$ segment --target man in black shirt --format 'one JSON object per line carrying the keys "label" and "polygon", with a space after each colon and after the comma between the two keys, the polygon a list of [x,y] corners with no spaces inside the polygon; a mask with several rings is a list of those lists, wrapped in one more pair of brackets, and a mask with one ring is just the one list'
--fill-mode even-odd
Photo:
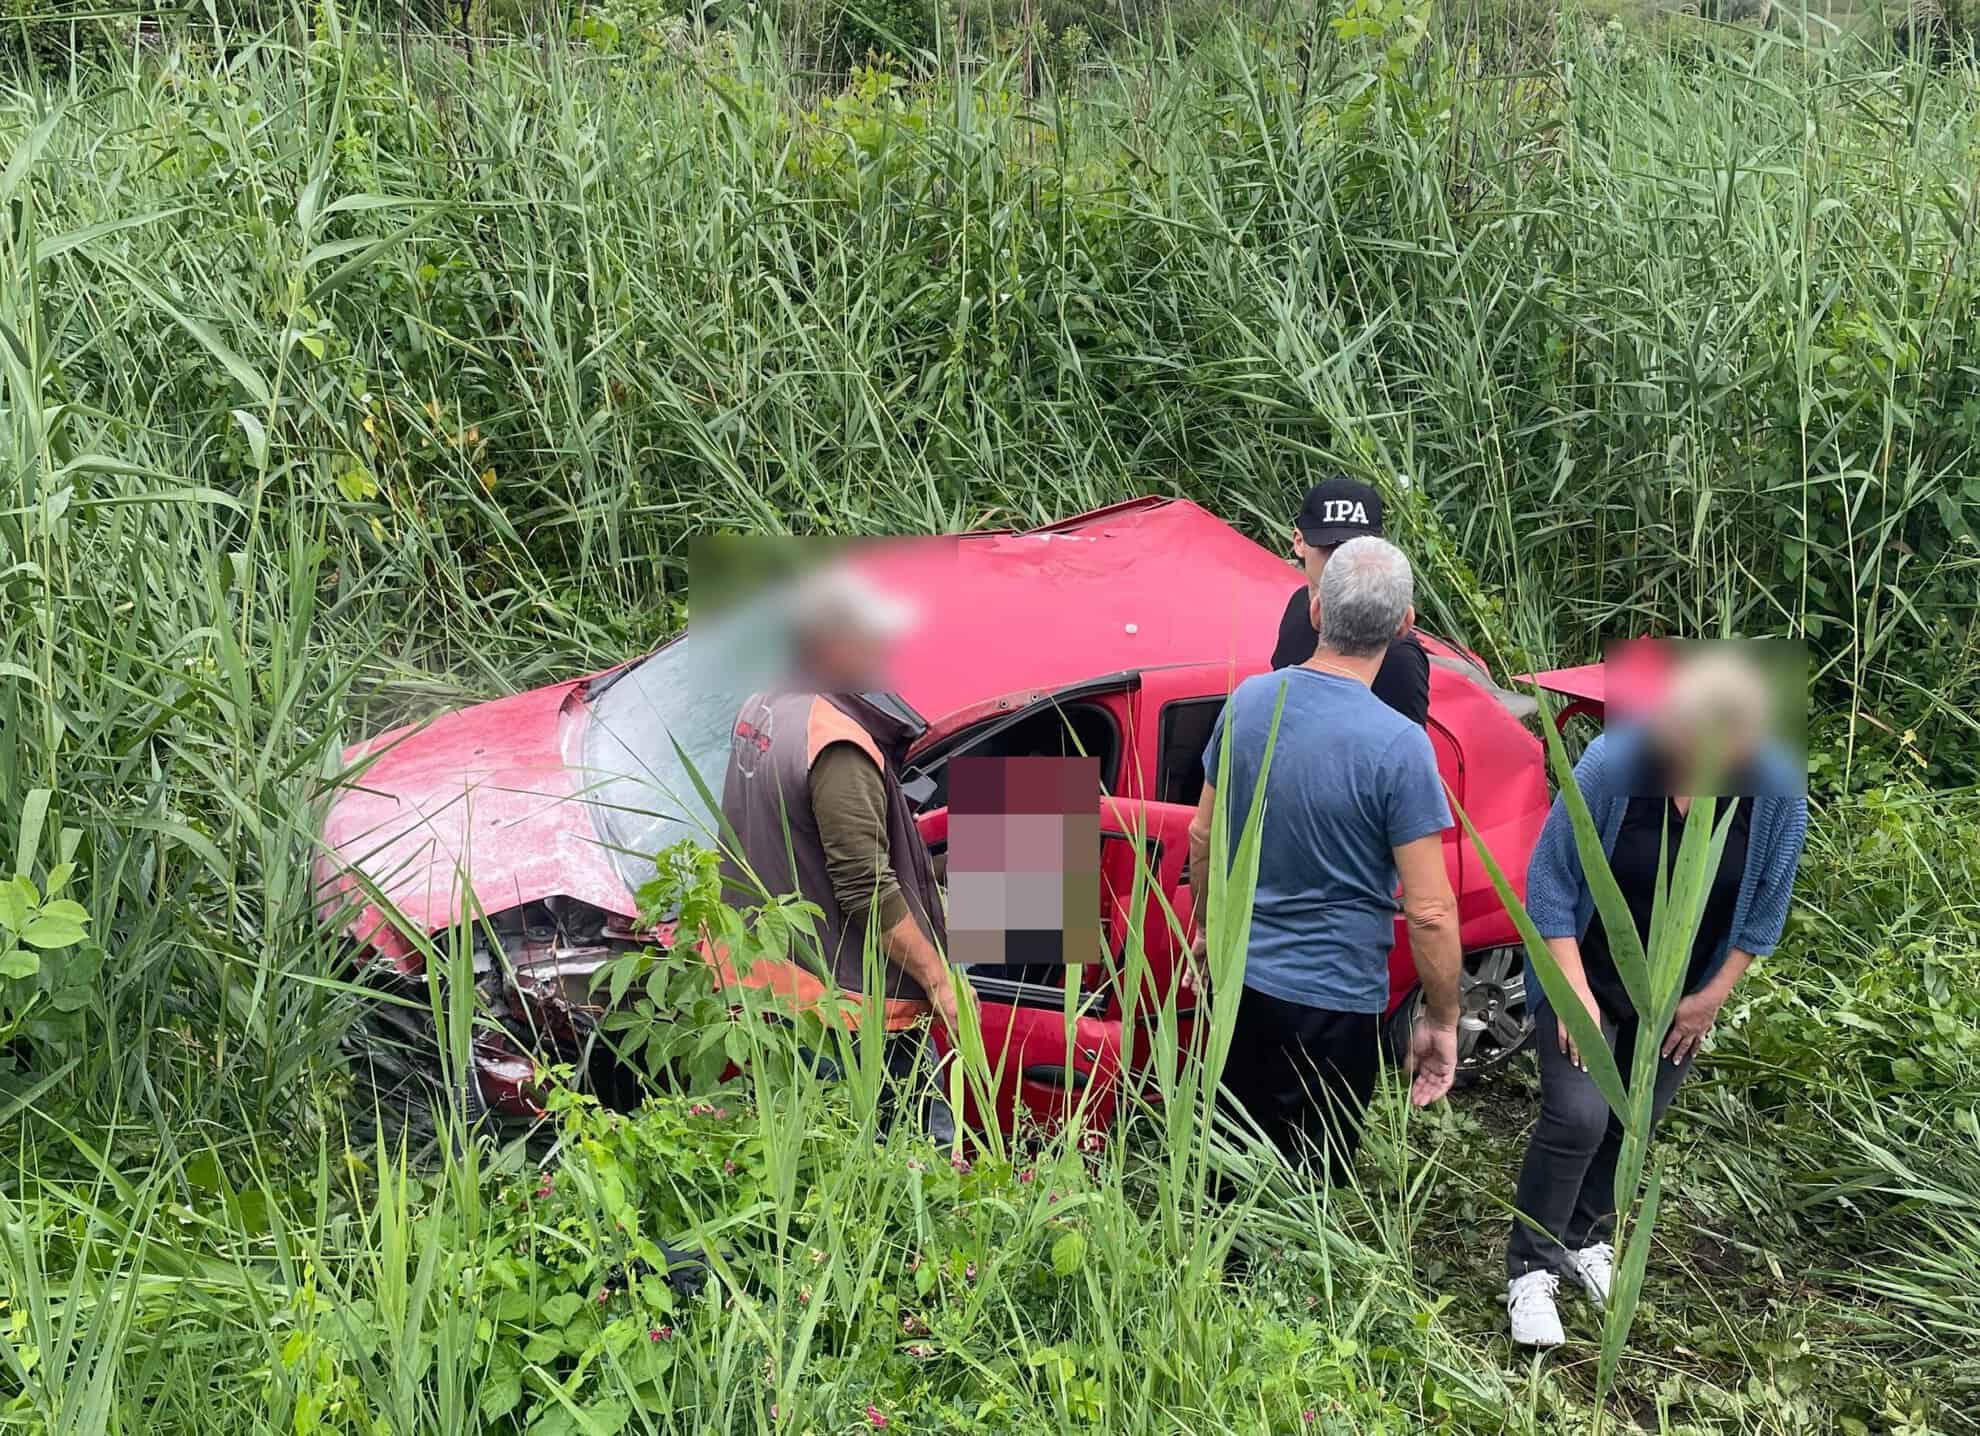
{"label": "man in black shirt", "polygon": [[[1313,656],[1317,643],[1315,602],[1324,565],[1335,548],[1353,537],[1383,534],[1383,509],[1379,493],[1372,487],[1340,475],[1323,481],[1309,490],[1294,526],[1293,545],[1308,581],[1290,596],[1272,657],[1273,669],[1301,665]],[[1372,692],[1399,713],[1421,726],[1427,719],[1429,699],[1429,660],[1412,632],[1391,643],[1372,685]]]}

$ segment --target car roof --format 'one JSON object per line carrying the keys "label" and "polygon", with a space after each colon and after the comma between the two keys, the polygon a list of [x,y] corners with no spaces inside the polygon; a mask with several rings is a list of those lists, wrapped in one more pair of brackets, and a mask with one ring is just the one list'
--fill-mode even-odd
{"label": "car roof", "polygon": [[1267,666],[1288,597],[1301,585],[1300,571],[1191,501],[1147,497],[1027,531],[980,532],[869,551],[870,573],[915,598],[922,620],[897,653],[894,689],[930,721],[1001,696],[1051,691],[1112,673],[1176,665],[1229,662],[1251,672]]}

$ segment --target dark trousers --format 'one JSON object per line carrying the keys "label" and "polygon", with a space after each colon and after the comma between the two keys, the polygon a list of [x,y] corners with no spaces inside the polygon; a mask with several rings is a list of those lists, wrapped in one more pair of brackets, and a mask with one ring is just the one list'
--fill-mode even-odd
{"label": "dark trousers", "polygon": [[[939,1076],[934,1070],[932,1045],[924,1028],[917,1028],[886,1035],[883,1041],[879,1126],[883,1133],[891,1130],[900,1116],[904,1099],[910,1104],[909,1111],[920,1132],[937,1145],[952,1143],[956,1134],[955,1118],[940,1087]],[[806,1055],[820,1081],[835,1082],[844,1080],[844,1073],[836,1059],[807,1051]]]}
{"label": "dark trousers", "polygon": [[1364,1114],[1373,1094],[1380,1063],[1380,1019],[1377,1014],[1341,1012],[1298,1005],[1247,987],[1243,989],[1223,1078],[1224,1088],[1292,1162],[1313,1169],[1323,1162],[1331,1183],[1344,1182],[1361,1138]]}
{"label": "dark trousers", "polygon": [[[1535,1042],[1541,1081],[1541,1109],[1521,1169],[1507,1256],[1508,1276],[1515,1278],[1540,1268],[1572,1277],[1567,1255],[1611,1236],[1615,1213],[1615,1177],[1624,1131],[1591,1077],[1559,1050],[1555,1018],[1543,1011]],[[1640,1030],[1633,1015],[1621,1023],[1604,1020],[1603,1031],[1627,1084]],[[1676,1064],[1658,1058],[1653,1112],[1660,1122],[1692,1063]]]}

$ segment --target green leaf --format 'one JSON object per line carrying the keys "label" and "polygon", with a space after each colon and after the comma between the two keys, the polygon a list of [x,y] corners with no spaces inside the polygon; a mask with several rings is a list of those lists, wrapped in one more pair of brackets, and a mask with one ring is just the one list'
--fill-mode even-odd
{"label": "green leaf", "polygon": [[70,251],[86,247],[107,235],[171,219],[184,212],[187,206],[174,207],[103,221],[38,241],[35,247],[35,262],[39,265]]}
{"label": "green leaf", "polygon": [[230,412],[248,439],[252,458],[257,469],[265,469],[268,460],[269,444],[265,428],[258,418],[244,409],[235,409]]}
{"label": "green leaf", "polygon": [[1055,1273],[1062,1278],[1071,1276],[1083,1267],[1087,1245],[1085,1235],[1078,1231],[1067,1231],[1055,1241],[1051,1249],[1051,1261]]}
{"label": "green leaf", "polygon": [[17,876],[0,882],[0,928],[16,934],[22,930],[39,904],[40,896],[32,881],[24,876]]}
{"label": "green leaf", "polygon": [[506,1415],[518,1405],[522,1395],[520,1374],[517,1370],[495,1374],[481,1385],[479,1392],[480,1413],[484,1423],[492,1422]]}
{"label": "green leaf", "polygon": [[43,120],[16,149],[4,172],[0,174],[0,204],[9,199],[24,180],[61,118],[62,111],[58,108],[47,115]]}
{"label": "green leaf", "polygon": [[24,879],[31,871],[52,794],[50,789],[38,788],[30,791],[23,802],[16,851],[14,873]]}
{"label": "green leaf", "polygon": [[632,1411],[630,1404],[620,1397],[613,1396],[597,1400],[585,1408],[581,1418],[583,1429],[587,1436],[615,1436],[624,1429],[631,1417]]}
{"label": "green leaf", "polygon": [[41,959],[38,954],[17,948],[0,956],[0,978],[17,979],[32,977],[39,971]]}
{"label": "green leaf", "polygon": [[573,1293],[565,1293],[546,1300],[538,1311],[543,1326],[563,1327],[584,1306],[584,1297]]}
{"label": "green leaf", "polygon": [[1605,1392],[1611,1388],[1617,1364],[1627,1343],[1628,1333],[1638,1306],[1653,1233],[1661,1201],[1661,1171],[1654,1168],[1646,1184],[1640,1209],[1624,1219],[1609,1303],[1605,1314],[1598,1371],[1599,1389]]}
{"label": "green leaf", "polygon": [[18,934],[20,941],[42,949],[63,948],[82,941],[87,935],[85,926],[71,917],[44,910],[28,921]]}
{"label": "green leaf", "polygon": [[1534,684],[1534,693],[1540,707],[1539,720],[1556,784],[1571,821],[1576,847],[1596,911],[1600,913],[1618,974],[1638,1013],[1653,1011],[1647,956],[1630,910],[1606,858],[1600,832],[1575,779],[1571,763],[1544,690]]}
{"label": "green leaf", "polygon": [[136,292],[178,324],[222,364],[247,393],[260,404],[266,406],[272,404],[272,391],[264,378],[239,354],[225,343],[214,329],[204,321],[181,310],[130,267],[106,251],[96,251],[93,255],[99,262],[119,272]]}
{"label": "green leaf", "polygon": [[[1614,1112],[1621,1116],[1628,1112],[1628,1100],[1621,1075],[1605,1037],[1568,981],[1502,869],[1460,803],[1453,797],[1450,804],[1471,840],[1504,907],[1524,941],[1530,968],[1539,979],[1555,1015],[1566,1025],[1591,1077]],[[1607,871],[1598,842],[1594,860]],[[1536,1040],[1548,1040],[1543,1032]],[[1548,722],[1543,711],[1543,727]]]}

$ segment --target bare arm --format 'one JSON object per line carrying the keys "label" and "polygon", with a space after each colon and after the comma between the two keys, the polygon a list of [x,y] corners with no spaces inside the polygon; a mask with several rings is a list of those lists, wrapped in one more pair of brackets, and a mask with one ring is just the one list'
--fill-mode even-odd
{"label": "bare arm", "polygon": [[1662,1055],[1674,1062],[1681,1062],[1696,1054],[1706,1034],[1715,1023],[1718,1013],[1733,989],[1743,977],[1754,959],[1752,953],[1734,946],[1729,949],[1725,960],[1711,980],[1679,1002],[1672,1026],[1661,1049]]}
{"label": "bare arm", "polygon": [[1195,948],[1201,954],[1206,942],[1211,843],[1215,806],[1215,791],[1212,784],[1205,782],[1197,809],[1188,829],[1188,873],[1193,902],[1193,915],[1197,934]]}
{"label": "bare arm", "polygon": [[889,861],[884,779],[869,755],[850,743],[834,743],[816,758],[809,777],[810,796],[834,896],[855,933],[870,923],[877,930],[882,958],[911,976],[926,993],[938,1016],[953,1029],[956,1014],[954,993],[947,966],[911,910]]}
{"label": "bare arm", "polygon": [[937,1016],[951,1031],[955,1030],[957,1016],[955,991],[948,965],[910,911],[882,935],[883,953],[887,960],[913,978],[928,996]]}
{"label": "bare arm", "polygon": [[1404,910],[1411,940],[1411,948],[1423,990],[1424,1012],[1410,1036],[1408,1067],[1412,1073],[1411,1102],[1418,1107],[1427,1106],[1444,1097],[1456,1077],[1458,993],[1461,959],[1455,901],[1443,857],[1441,835],[1435,833],[1395,846],[1392,851],[1402,885]]}
{"label": "bare arm", "polygon": [[1710,996],[1715,1007],[1722,1005],[1734,988],[1744,977],[1754,959],[1754,955],[1735,946],[1728,951],[1725,961],[1713,978],[1700,989],[1696,996]]}
{"label": "bare arm", "polygon": [[1433,1025],[1455,1027],[1459,1008],[1458,983],[1462,966],[1455,898],[1450,885],[1441,834],[1431,834],[1392,849],[1402,885],[1404,911],[1411,939],[1411,949],[1425,994],[1425,1016]]}

